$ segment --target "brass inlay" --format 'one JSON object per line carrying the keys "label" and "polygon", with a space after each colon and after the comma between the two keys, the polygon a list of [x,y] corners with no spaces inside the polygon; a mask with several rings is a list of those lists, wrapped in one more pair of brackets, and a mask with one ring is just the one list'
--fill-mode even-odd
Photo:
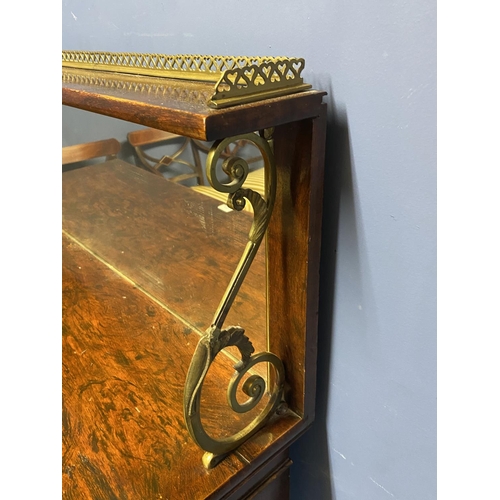
{"label": "brass inlay", "polygon": [[241,57],[194,55],[175,55],[128,53],[62,51],[62,63],[63,67],[137,75],[216,83],[213,92],[206,102],[210,107],[219,108],[298,92],[311,88],[310,84],[305,84],[300,76],[305,64],[304,59],[280,57]]}
{"label": "brass inlay", "polygon": [[[251,203],[254,211],[254,218],[246,247],[237,267],[215,314],[212,323],[198,343],[190,365],[186,380],[184,395],[184,415],[188,429],[193,439],[205,452],[203,459],[204,467],[211,468],[218,464],[228,453],[236,448],[261,428],[282,403],[285,378],[284,365],[277,356],[269,352],[254,353],[254,347],[240,326],[222,327],[227,315],[251,265],[265,234],[273,208],[276,194],[276,167],[269,134],[262,132],[263,137],[253,134],[245,134],[217,141],[213,145],[207,157],[207,178],[216,191],[228,193],[227,205],[236,210],[242,210],[247,200]],[[235,372],[228,386],[227,395],[228,404],[235,412],[242,413],[248,412],[256,406],[266,391],[270,393],[270,399],[260,414],[242,430],[234,435],[223,439],[214,439],[207,434],[202,425],[200,409],[201,395],[204,380],[214,359],[221,350],[229,346],[237,346],[242,360],[235,365]],[[264,158],[266,199],[254,190],[242,188],[248,173],[248,164],[244,159],[237,157],[226,158],[222,167],[230,179],[229,183],[220,182],[216,174],[217,162],[228,145],[239,140],[247,140],[256,145]],[[250,398],[242,404],[237,401],[236,392],[239,383],[247,372],[255,365],[262,362],[273,366],[276,375],[273,379],[273,388],[268,388],[264,379],[257,375],[248,376],[241,389]]]}

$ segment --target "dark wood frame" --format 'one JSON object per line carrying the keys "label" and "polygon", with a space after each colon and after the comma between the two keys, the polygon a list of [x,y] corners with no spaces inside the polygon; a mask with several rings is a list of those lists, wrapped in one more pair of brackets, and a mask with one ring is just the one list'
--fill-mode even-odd
{"label": "dark wood frame", "polygon": [[[212,141],[236,135],[274,127],[274,149],[277,172],[277,197],[267,234],[268,263],[269,350],[277,355],[285,365],[287,380],[286,395],[290,410],[301,417],[288,427],[278,418],[272,420],[265,429],[277,437],[263,446],[258,439],[251,439],[240,447],[240,456],[244,456],[247,463],[228,480],[222,481],[207,498],[229,499],[252,498],[288,498],[288,451],[290,444],[301,436],[313,422],[315,405],[320,247],[324,160],[324,148],[326,132],[326,106],[322,101],[325,92],[311,90],[296,94],[218,110],[211,109],[199,102],[189,102],[147,94],[87,84],[63,84],[62,104],[201,140]],[[187,497],[184,491],[178,498],[199,498],[192,492]],[[198,83],[198,90],[202,89],[204,84]]]}

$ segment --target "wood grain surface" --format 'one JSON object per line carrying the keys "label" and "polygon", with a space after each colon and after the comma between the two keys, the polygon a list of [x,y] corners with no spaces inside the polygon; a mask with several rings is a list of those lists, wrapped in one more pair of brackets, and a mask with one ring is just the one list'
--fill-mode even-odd
{"label": "wood grain surface", "polygon": [[[201,333],[210,326],[213,316],[245,246],[252,219],[251,214],[238,212],[224,212],[218,209],[219,202],[183,186],[174,184],[120,160],[114,160],[102,164],[64,173],[63,184],[63,230],[179,316],[193,328]],[[225,326],[242,325],[257,351],[267,350],[265,250],[263,244],[226,320]]]}
{"label": "wood grain surface", "polygon": [[[182,399],[185,377],[198,337],[192,330],[69,238],[63,236],[63,490],[65,499],[188,499],[209,498],[217,491],[232,491],[240,486],[241,479],[233,479],[238,472],[243,479],[262,463],[256,463],[248,467],[253,455],[242,450],[237,454],[232,454],[213,470],[206,472],[201,463],[202,452],[188,435],[182,415]],[[220,355],[210,372],[210,378],[204,388],[202,405],[203,421],[208,432],[215,436],[227,435],[240,429],[254,417],[264,403],[250,413],[238,415],[230,410],[225,400],[225,387],[233,370],[228,359]],[[269,425],[244,445],[262,451],[299,422],[298,417],[291,414],[283,418],[275,417]]]}
{"label": "wood grain surface", "polygon": [[[267,426],[213,471],[206,471],[201,464],[202,452],[188,435],[183,418],[182,396],[187,370],[199,336],[196,327],[179,315],[181,310],[194,317],[188,303],[172,312],[168,307],[143,290],[154,292],[150,273],[140,287],[124,273],[137,277],[134,273],[148,257],[149,245],[136,247],[152,229],[133,223],[137,214],[132,208],[134,196],[152,201],[144,193],[124,188],[131,179],[157,179],[149,173],[115,160],[106,165],[86,168],[64,174],[64,225],[67,231],[63,236],[63,484],[64,499],[151,498],[221,498],[224,491],[238,499],[240,492],[252,489],[256,480],[267,476],[269,456],[264,451],[300,422],[296,415],[275,416]],[[251,412],[239,415],[231,411],[225,399],[225,389],[234,370],[230,359],[220,354],[213,365],[204,386],[201,408],[205,429],[215,437],[224,437],[239,431],[253,419],[265,404],[267,397]],[[162,181],[152,183],[159,192],[169,191],[169,203],[190,197],[191,190]],[[154,245],[175,231],[171,228],[164,234],[152,231]],[[261,299],[260,322],[265,325],[265,302]],[[217,211],[215,217],[241,217],[239,213],[229,214]],[[148,213],[147,208],[140,203],[142,217]],[[130,209],[121,213],[116,207],[124,208],[123,203]],[[224,249],[230,247],[228,240],[222,239]],[[218,240],[220,236],[215,228],[211,234]],[[184,278],[193,271],[188,264]],[[189,232],[199,231],[200,227],[189,227]],[[222,255],[222,263],[227,263],[229,256]],[[161,228],[163,223],[157,220],[154,225]],[[132,232],[132,244],[126,238]],[[125,254],[127,259],[115,260]],[[259,454],[260,460],[251,462]]]}
{"label": "wood grain surface", "polygon": [[313,423],[316,387],[317,325],[319,290],[319,268],[323,190],[324,148],[326,125],[326,105],[322,105],[317,119],[297,122],[277,127],[274,134],[275,153],[277,165],[277,200],[267,233],[268,237],[269,299],[269,335],[270,349],[284,361],[290,391],[288,399],[291,409]]}
{"label": "wood grain surface", "polygon": [[[182,413],[182,397],[184,382],[191,355],[197,342],[197,335],[73,242],[64,237],[63,256],[63,430],[63,482],[65,498],[99,499],[124,498],[204,498],[244,465],[235,457],[231,457],[208,475],[200,463],[200,451],[190,438],[184,425]],[[169,474],[173,470],[182,470],[192,483],[188,488],[179,474]]]}

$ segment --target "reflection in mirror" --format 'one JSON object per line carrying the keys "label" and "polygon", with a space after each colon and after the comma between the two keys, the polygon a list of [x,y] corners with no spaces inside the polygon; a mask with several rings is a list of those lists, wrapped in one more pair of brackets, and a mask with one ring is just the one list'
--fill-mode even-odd
{"label": "reflection in mirror", "polygon": [[[82,246],[183,322],[185,326],[186,343],[195,348],[198,339],[191,332],[201,335],[209,327],[246,245],[253,218],[251,203],[247,203],[243,211],[237,212],[227,206],[227,194],[216,191],[208,182],[205,165],[211,144],[71,108],[63,107],[63,145],[78,150],[92,149],[89,144],[106,142],[113,145],[111,152],[95,146],[100,156],[87,163],[74,163],[63,172],[63,229],[68,238]],[[226,318],[225,326],[242,326],[258,352],[267,350],[265,245],[262,244]],[[241,140],[226,146],[217,165],[218,177],[224,182],[230,180],[222,170],[223,161],[236,156],[244,158],[249,166],[249,174],[243,186],[264,195],[263,159],[259,151],[250,141]],[[253,371],[267,377],[266,363],[259,363]],[[227,350],[231,359],[219,363],[232,365],[237,358]],[[159,335],[169,335],[159,323]],[[224,388],[220,397],[225,398]],[[148,314],[147,310],[136,314]]]}

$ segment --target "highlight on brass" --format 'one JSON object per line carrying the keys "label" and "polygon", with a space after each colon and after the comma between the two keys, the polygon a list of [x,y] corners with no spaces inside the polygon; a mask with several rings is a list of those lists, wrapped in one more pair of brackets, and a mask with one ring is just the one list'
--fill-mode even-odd
{"label": "highlight on brass", "polygon": [[191,55],[175,55],[72,51],[62,51],[62,67],[127,74],[133,76],[142,76],[189,80],[214,84],[206,104],[215,109],[294,93],[309,89],[311,85],[304,83],[301,76],[305,63],[303,58],[271,57],[262,57]]}

